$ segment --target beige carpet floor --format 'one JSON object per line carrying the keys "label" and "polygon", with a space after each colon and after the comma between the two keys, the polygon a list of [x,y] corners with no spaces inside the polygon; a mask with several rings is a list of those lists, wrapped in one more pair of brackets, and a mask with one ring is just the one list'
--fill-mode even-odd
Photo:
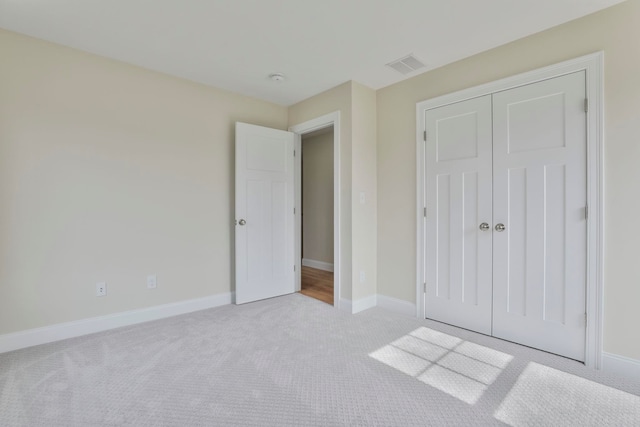
{"label": "beige carpet floor", "polygon": [[325,426],[598,425],[640,425],[640,383],[587,369],[580,363],[439,323],[400,316],[377,308],[355,315],[345,314],[326,304],[297,294],[239,306],[231,305],[7,353],[0,355],[0,426]]}

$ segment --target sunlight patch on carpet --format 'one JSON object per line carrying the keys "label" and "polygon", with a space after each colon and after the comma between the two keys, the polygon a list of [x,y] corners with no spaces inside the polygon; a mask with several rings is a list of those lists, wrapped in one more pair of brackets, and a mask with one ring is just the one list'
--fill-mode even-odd
{"label": "sunlight patch on carpet", "polygon": [[369,356],[405,374],[416,378],[426,384],[469,404],[475,404],[485,391],[496,379],[513,358],[511,355],[424,327],[421,327],[395,341],[369,354]]}
{"label": "sunlight patch on carpet", "polygon": [[525,426],[555,425],[590,426],[640,426],[640,397],[570,374],[532,362],[527,366],[494,415],[496,419],[514,427]]}

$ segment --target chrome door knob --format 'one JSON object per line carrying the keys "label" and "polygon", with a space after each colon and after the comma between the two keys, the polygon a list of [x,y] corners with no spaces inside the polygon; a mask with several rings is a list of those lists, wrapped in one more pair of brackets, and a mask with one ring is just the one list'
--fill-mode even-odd
{"label": "chrome door knob", "polygon": [[244,226],[246,223],[247,222],[243,219],[242,219],[240,220],[239,221],[239,225]]}
{"label": "chrome door knob", "polygon": [[488,231],[490,228],[489,224],[485,222],[484,222],[480,224],[479,229],[482,231]]}
{"label": "chrome door knob", "polygon": [[500,223],[495,226],[495,230],[499,232],[503,232],[505,229],[506,228],[504,224]]}

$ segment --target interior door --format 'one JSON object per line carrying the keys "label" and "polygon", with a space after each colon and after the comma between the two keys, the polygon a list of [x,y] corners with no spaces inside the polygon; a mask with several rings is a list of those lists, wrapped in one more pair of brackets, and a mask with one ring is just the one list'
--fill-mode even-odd
{"label": "interior door", "polygon": [[236,123],[235,215],[236,219],[235,235],[236,303],[240,304],[295,292],[294,224],[294,133],[242,123]]}
{"label": "interior door", "polygon": [[491,333],[492,277],[492,235],[490,227],[492,219],[492,155],[491,96],[489,95],[426,111],[426,198],[427,202],[426,223],[426,278],[425,309],[426,317],[487,334]]}
{"label": "interior door", "polygon": [[494,247],[493,336],[505,339],[583,361],[585,356],[586,222],[586,114],[584,110],[585,90],[585,73],[580,72],[493,94],[494,159]]}

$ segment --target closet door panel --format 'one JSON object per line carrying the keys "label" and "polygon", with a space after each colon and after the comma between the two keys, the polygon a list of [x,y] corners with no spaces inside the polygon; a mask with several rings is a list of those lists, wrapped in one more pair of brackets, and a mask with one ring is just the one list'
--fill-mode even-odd
{"label": "closet door panel", "polygon": [[492,153],[491,96],[486,96],[426,111],[426,132],[427,130],[425,185],[427,202],[425,268],[426,273],[425,316],[429,318],[487,334],[491,334],[492,254],[491,230],[480,231],[479,225],[484,222],[491,226],[492,195],[491,172]]}
{"label": "closet door panel", "polygon": [[586,201],[586,115],[584,111],[585,87],[584,71],[493,94],[494,196],[493,222],[504,225],[504,231],[493,230],[493,251],[494,294],[493,301],[493,335],[502,338],[579,360],[584,360],[585,343],[586,223],[584,212]]}

